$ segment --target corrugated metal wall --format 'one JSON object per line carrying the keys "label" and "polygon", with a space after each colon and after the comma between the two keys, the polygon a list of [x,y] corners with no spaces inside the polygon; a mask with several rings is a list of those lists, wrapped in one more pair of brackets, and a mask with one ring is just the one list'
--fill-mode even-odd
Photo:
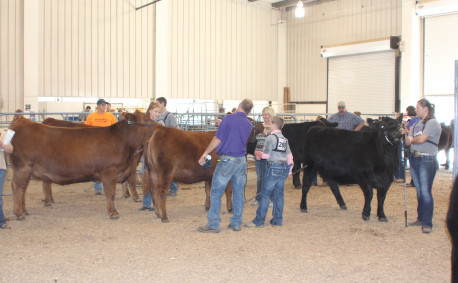
{"label": "corrugated metal wall", "polygon": [[[34,14],[38,19],[38,35],[37,46],[25,46],[25,48],[38,48],[39,57],[37,61],[38,66],[24,66],[28,68],[39,68],[36,96],[63,97],[109,97],[145,98],[154,96],[154,56],[154,4],[136,12],[135,8],[149,2],[148,0],[117,1],[107,0],[84,0],[76,1],[54,0],[38,0],[38,10]],[[0,39],[0,75],[1,95],[11,106],[3,112],[12,111],[17,107],[22,108],[23,87],[24,83],[23,79],[24,29],[23,21],[24,9],[24,1],[0,0]]]}
{"label": "corrugated metal wall", "polygon": [[287,83],[291,93],[291,101],[327,101],[327,60],[321,57],[320,52],[321,46],[346,43],[380,38],[391,36],[401,35],[401,0],[339,0],[337,1],[329,1],[319,4],[313,4],[305,5],[306,16],[301,19],[294,18],[294,10],[288,11],[287,48]]}
{"label": "corrugated metal wall", "polygon": [[43,55],[43,96],[118,97],[144,98],[153,96],[154,37],[154,5],[137,11],[135,8],[149,1],[135,1],[90,0],[78,1],[43,0],[43,42],[44,46]]}
{"label": "corrugated metal wall", "polygon": [[170,43],[168,87],[169,98],[212,99],[220,101],[227,99],[242,99],[248,97],[254,100],[278,100],[277,86],[278,82],[278,27],[276,23],[279,16],[278,11],[256,5],[230,0],[169,0],[169,37]]}
{"label": "corrugated metal wall", "polygon": [[0,0],[0,101],[0,112],[14,112],[14,110],[23,106],[24,82],[24,58],[23,47],[24,43],[23,38],[24,30],[23,21],[24,23],[23,1],[9,0]]}

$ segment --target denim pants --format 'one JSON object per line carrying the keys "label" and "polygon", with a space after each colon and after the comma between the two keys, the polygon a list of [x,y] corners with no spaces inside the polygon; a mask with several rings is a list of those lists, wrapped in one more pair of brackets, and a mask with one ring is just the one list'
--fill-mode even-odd
{"label": "denim pants", "polygon": [[6,222],[5,217],[3,211],[3,201],[2,197],[4,184],[6,176],[6,170],[4,169],[0,169],[0,224],[2,224]]}
{"label": "denim pants", "polygon": [[244,195],[243,193],[247,175],[246,171],[247,167],[246,156],[238,157],[231,157],[223,155],[222,154],[213,174],[210,198],[211,204],[207,215],[208,219],[207,227],[215,229],[219,229],[221,220],[219,216],[221,207],[221,199],[224,192],[229,181],[231,181],[233,189],[233,197],[232,201],[233,209],[233,215],[230,220],[232,227],[240,227],[242,223],[242,217],[244,202]]}
{"label": "denim pants", "polygon": [[[143,197],[143,206],[146,207],[151,208],[152,206],[152,197],[150,192],[148,191]],[[172,181],[170,189],[170,191],[174,191],[176,193],[178,189],[178,182]]]}
{"label": "denim pants", "polygon": [[433,183],[436,173],[437,168],[437,164],[436,156],[424,156],[416,157],[411,153],[410,160],[410,167],[411,173],[417,192],[417,198],[418,202],[417,211],[417,220],[421,222],[423,226],[433,227],[432,223],[434,204],[432,193],[432,187]]}
{"label": "denim pants", "polygon": [[268,161],[266,171],[267,172],[264,183],[263,190],[261,194],[261,200],[257,210],[255,219],[251,222],[258,226],[264,225],[268,209],[270,196],[273,195],[273,210],[272,212],[273,218],[270,222],[272,225],[281,226],[283,219],[284,197],[284,184],[289,172],[288,165],[285,163],[269,163]]}
{"label": "denim pants", "polygon": [[176,194],[178,190],[178,182],[174,181],[173,180],[170,187],[170,191]]}
{"label": "denim pants", "polygon": [[143,206],[149,208],[151,208],[152,201],[152,197],[150,192],[148,191],[143,197]]}
{"label": "denim pants", "polygon": [[254,198],[258,201],[260,201],[261,197],[261,194],[265,177],[267,164],[267,160],[263,159],[261,160],[255,160],[256,171],[257,177],[257,185],[256,198]]}
{"label": "denim pants", "polygon": [[96,192],[102,192],[103,188],[103,186],[102,182],[93,182],[94,186]]}

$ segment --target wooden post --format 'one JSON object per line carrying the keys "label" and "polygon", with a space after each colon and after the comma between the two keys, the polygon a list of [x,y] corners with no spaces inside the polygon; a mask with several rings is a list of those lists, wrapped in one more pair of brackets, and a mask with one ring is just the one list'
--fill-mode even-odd
{"label": "wooden post", "polygon": [[283,110],[285,113],[289,113],[290,111],[290,92],[289,87],[284,87],[284,96],[283,101],[284,105]]}

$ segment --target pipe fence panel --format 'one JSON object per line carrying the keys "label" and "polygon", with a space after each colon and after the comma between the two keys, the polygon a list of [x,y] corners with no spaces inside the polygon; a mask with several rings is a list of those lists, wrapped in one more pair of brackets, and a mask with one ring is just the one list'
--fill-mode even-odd
{"label": "pipe fence panel", "polygon": [[[200,132],[205,131],[216,131],[218,127],[218,121],[230,114],[217,113],[173,113],[176,117],[180,129],[190,131],[196,131]],[[27,112],[20,113],[0,113],[0,128],[8,128],[15,115],[21,115],[33,121],[42,123],[46,118],[52,118],[80,123],[84,123],[86,117],[91,113],[83,112],[73,112],[51,113],[39,112],[41,113]],[[275,115],[282,117],[285,121],[285,123],[299,123],[316,120],[317,117],[322,117],[329,118],[333,113],[278,113]],[[385,116],[394,118],[396,114],[391,113],[389,114],[361,114],[362,119],[371,118],[376,119],[380,117]],[[251,113],[247,116],[258,122],[262,122],[263,121],[261,113]],[[113,112],[118,122],[122,119],[122,113]]]}

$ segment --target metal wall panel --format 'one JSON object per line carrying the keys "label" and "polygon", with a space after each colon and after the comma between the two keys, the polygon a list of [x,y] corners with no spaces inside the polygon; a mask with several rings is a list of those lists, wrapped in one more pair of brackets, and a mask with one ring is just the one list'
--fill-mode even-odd
{"label": "metal wall panel", "polygon": [[[24,1],[0,0],[0,95],[3,100],[9,102],[3,106],[2,112],[11,112],[23,106],[24,88],[24,68],[35,68],[39,69],[37,87],[34,95],[53,97],[127,97],[146,98],[154,96],[154,53],[154,4],[137,11],[134,8],[149,2],[148,0],[123,1],[101,0],[37,0],[38,11],[31,12],[38,20],[37,46],[24,46]],[[37,66],[24,65],[24,48],[38,48],[39,56],[36,61]]]}
{"label": "metal wall panel", "polygon": [[337,1],[326,1],[322,3],[305,5],[305,17],[301,19],[294,18],[294,8],[288,12],[287,44],[287,83],[291,93],[291,101],[327,101],[327,60],[320,56],[320,47],[324,45],[332,45],[373,39],[391,36],[401,35],[401,0],[339,0]]}
{"label": "metal wall panel", "polygon": [[13,0],[0,0],[0,101],[0,112],[14,112],[15,109],[22,108],[24,93],[24,79],[23,72],[24,68],[23,64],[24,56],[23,47],[24,43],[23,39],[24,29],[24,14],[23,10],[24,2]]}
{"label": "metal wall panel", "polygon": [[169,42],[170,48],[169,57],[168,98],[210,99],[221,101],[227,99],[242,99],[247,97],[257,100],[278,100],[277,85],[278,70],[277,66],[278,54],[278,26],[274,24],[279,12],[259,5],[233,0],[169,0]]}

